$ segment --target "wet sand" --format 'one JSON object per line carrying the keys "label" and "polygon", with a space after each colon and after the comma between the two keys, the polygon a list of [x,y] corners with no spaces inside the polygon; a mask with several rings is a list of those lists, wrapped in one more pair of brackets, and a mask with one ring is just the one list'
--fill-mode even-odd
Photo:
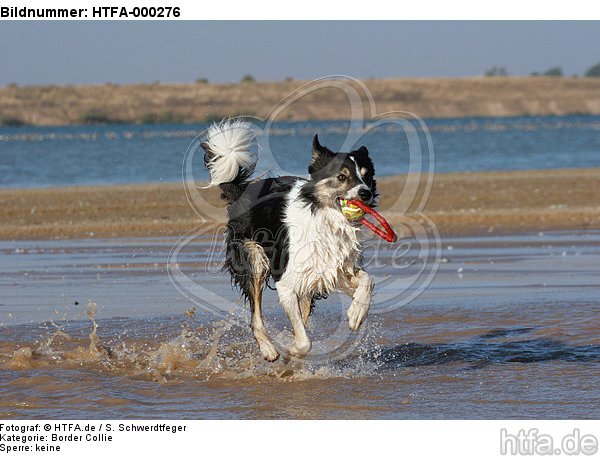
{"label": "wet sand", "polygon": [[[3,292],[0,303],[0,418],[143,418],[150,419],[247,418],[360,419],[377,418],[598,419],[600,356],[598,324],[600,281],[600,230],[586,230],[509,235],[461,236],[444,239],[440,268],[432,283],[409,305],[396,307],[406,283],[387,279],[407,277],[419,265],[420,251],[412,247],[398,264],[389,245],[379,252],[378,262],[368,267],[378,280],[376,301],[364,328],[349,351],[338,357],[336,342],[349,336],[344,312],[349,302],[336,296],[318,302],[308,326],[314,350],[332,355],[308,359],[305,365],[268,364],[260,359],[247,324],[239,325],[195,307],[170,284],[165,263],[175,239],[79,239],[60,241],[0,241],[0,282]],[[179,259],[180,266],[196,283],[235,301],[228,278],[218,271],[219,255],[212,256],[210,237],[203,237],[186,247]],[[273,340],[284,345],[289,341],[289,325],[271,290],[265,294],[265,322]]]}
{"label": "wet sand", "polygon": [[[423,212],[436,224],[442,235],[469,233],[540,231],[552,229],[588,229],[600,227],[600,169],[589,169],[441,174],[435,176],[432,192]],[[200,225],[200,220],[188,203],[182,184],[145,184],[139,185],[52,188],[46,189],[0,189],[0,239],[49,239],[169,236],[180,236]],[[403,215],[389,211],[406,183],[404,177],[386,177],[378,180],[381,197],[380,211],[398,228]],[[202,193],[207,200],[217,208],[210,215],[222,221],[224,212],[215,189]]]}
{"label": "wet sand", "polygon": [[[0,191],[0,389],[0,417],[7,418],[306,418],[379,418],[598,419],[600,356],[598,321],[600,286],[600,173],[597,169],[437,175],[425,212],[444,234],[439,269],[429,286],[420,281],[408,286],[406,280],[428,272],[423,250],[409,237],[406,253],[400,244],[366,242],[367,269],[376,276],[376,300],[362,333],[349,333],[345,316],[348,301],[336,295],[318,303],[308,327],[314,349],[304,365],[262,362],[246,321],[234,320],[197,307],[169,281],[167,260],[178,237],[199,224],[180,184],[61,188]],[[186,245],[176,260],[181,269],[200,288],[199,299],[213,294],[232,301],[248,314],[221,268],[223,243],[207,233]],[[267,329],[280,348],[290,344],[289,324],[272,291],[266,290],[264,307]],[[380,179],[381,212],[399,228],[402,216],[390,210],[405,181],[401,178]],[[407,306],[399,305],[414,290],[422,290]],[[216,204],[219,196],[214,191],[208,199]]]}

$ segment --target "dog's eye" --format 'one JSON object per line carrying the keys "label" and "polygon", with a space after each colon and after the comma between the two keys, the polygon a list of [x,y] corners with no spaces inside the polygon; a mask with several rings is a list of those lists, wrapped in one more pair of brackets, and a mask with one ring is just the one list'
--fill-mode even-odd
{"label": "dog's eye", "polygon": [[337,177],[337,179],[341,182],[345,181],[347,177],[347,176],[343,174],[339,174]]}

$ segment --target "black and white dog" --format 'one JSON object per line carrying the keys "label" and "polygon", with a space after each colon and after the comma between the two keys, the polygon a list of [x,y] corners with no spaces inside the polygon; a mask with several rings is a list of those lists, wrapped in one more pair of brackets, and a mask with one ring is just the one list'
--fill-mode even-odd
{"label": "black and white dog", "polygon": [[210,186],[219,186],[222,191],[221,197],[228,203],[228,222],[226,232],[226,256],[225,267],[250,304],[252,313],[252,330],[264,360],[275,361],[280,355],[266,333],[262,318],[261,306],[263,289],[271,278],[275,283],[280,302],[291,322],[294,334],[294,343],[289,349],[289,355],[302,358],[310,351],[311,343],[306,333],[305,326],[315,301],[339,289],[353,298],[347,313],[350,329],[357,330],[366,317],[372,300],[373,280],[361,267],[362,248],[357,236],[360,225],[347,219],[342,212],[340,203],[342,199],[358,199],[373,207],[377,197],[374,166],[364,146],[349,153],[335,153],[320,144],[317,135],[313,139],[312,158],[308,167],[309,178],[286,176],[253,180],[251,176],[256,165],[256,154],[252,153],[255,137],[250,124],[240,121],[229,121],[211,126],[202,145],[205,152],[204,161],[211,178]]}

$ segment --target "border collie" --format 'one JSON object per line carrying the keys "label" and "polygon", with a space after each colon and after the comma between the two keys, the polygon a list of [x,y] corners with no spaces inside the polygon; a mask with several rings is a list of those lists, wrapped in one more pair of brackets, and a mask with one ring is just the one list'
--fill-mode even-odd
{"label": "border collie", "polygon": [[268,361],[274,361],[280,356],[264,328],[261,307],[263,290],[270,280],[274,281],[280,302],[291,322],[295,340],[286,355],[301,358],[309,352],[312,345],[304,328],[315,302],[338,289],[353,298],[347,313],[350,329],[357,330],[365,319],[372,301],[373,279],[361,268],[362,248],[357,236],[360,225],[346,218],[341,211],[341,199],[359,199],[368,206],[374,206],[377,198],[374,166],[364,146],[349,153],[335,153],[320,144],[318,136],[314,136],[308,178],[285,176],[262,179],[251,179],[258,159],[252,150],[256,138],[250,123],[230,120],[210,127],[205,141],[201,144],[205,152],[204,161],[210,175],[210,186],[219,186],[222,192],[221,198],[228,203],[228,222],[225,233],[226,243],[226,256],[224,268],[231,274],[232,283],[238,286],[251,307],[251,327],[263,358]]}

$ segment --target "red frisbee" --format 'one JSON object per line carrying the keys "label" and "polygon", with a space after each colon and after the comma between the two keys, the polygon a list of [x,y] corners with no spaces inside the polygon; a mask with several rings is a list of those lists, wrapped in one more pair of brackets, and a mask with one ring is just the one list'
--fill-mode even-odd
{"label": "red frisbee", "polygon": [[375,218],[381,225],[383,229],[378,227],[373,223],[369,221],[364,217],[360,219],[361,223],[372,231],[379,236],[388,242],[394,242],[397,240],[397,236],[383,216],[382,216],[376,211],[362,202],[358,200],[349,200],[348,203],[354,205],[358,207],[363,211],[375,217]]}

